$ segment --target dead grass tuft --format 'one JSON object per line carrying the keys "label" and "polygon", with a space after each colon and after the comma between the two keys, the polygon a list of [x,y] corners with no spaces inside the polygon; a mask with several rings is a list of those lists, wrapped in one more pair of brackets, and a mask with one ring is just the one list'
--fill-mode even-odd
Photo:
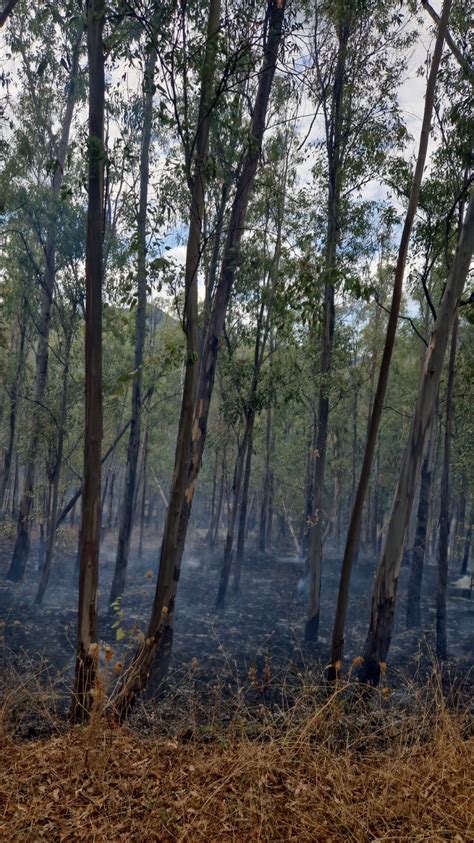
{"label": "dead grass tuft", "polygon": [[223,731],[215,730],[211,739],[194,738],[185,742],[164,738],[144,738],[127,727],[112,729],[94,716],[90,725],[32,743],[15,743],[4,730],[1,739],[2,770],[0,776],[0,839],[11,841],[195,841],[334,841],[467,841],[473,839],[474,738],[470,737],[467,711],[447,710],[439,686],[434,682],[429,687],[405,689],[410,702],[402,707],[381,692],[364,698],[357,685],[342,685],[325,698],[308,686],[288,713],[263,717],[258,729],[242,716]]}

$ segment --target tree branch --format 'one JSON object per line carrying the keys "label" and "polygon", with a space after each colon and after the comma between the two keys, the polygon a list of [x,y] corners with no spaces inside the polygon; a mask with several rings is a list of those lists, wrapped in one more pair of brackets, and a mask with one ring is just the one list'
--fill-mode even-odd
{"label": "tree branch", "polygon": [[[448,30],[446,29],[445,40],[451,51],[461,67],[466,73],[470,80],[474,82],[474,69],[469,58],[465,57]],[[422,4],[423,6],[437,26],[439,26],[440,20],[439,16],[428,1],[429,0],[422,0]]]}
{"label": "tree branch", "polygon": [[7,0],[4,6],[2,11],[0,13],[0,28],[2,28],[11,14],[17,4],[18,0]]}

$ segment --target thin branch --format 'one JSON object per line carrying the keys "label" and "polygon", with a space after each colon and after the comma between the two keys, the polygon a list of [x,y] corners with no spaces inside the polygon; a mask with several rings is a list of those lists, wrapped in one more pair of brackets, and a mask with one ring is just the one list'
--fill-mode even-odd
{"label": "thin branch", "polygon": [[[425,345],[428,346],[427,340],[423,336],[419,331],[410,316],[399,314],[398,318],[409,322],[414,332]],[[379,299],[377,291],[374,296],[374,297],[378,306],[385,312],[390,315],[391,310],[382,304]]]}
{"label": "thin branch", "polygon": [[[448,30],[446,29],[445,40],[451,51],[461,67],[472,81],[474,81],[474,69],[469,58],[465,57]],[[429,0],[422,0],[422,5],[431,17],[438,27],[439,26],[440,20],[439,16],[428,1]]]}

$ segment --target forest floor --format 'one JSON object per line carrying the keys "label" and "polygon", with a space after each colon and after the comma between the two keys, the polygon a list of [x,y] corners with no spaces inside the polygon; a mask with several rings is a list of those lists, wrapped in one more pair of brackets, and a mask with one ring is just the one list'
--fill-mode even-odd
{"label": "forest floor", "polygon": [[412,708],[402,714],[383,697],[362,701],[353,687],[341,687],[322,703],[316,702],[310,687],[283,718],[269,717],[249,736],[245,719],[207,739],[147,738],[128,728],[108,729],[101,718],[93,716],[91,725],[32,742],[15,742],[7,735],[0,736],[2,756],[0,776],[0,839],[10,843],[26,841],[140,843],[155,841],[196,841],[232,843],[292,841],[296,843],[334,843],[384,841],[468,843],[474,839],[473,789],[474,775],[474,744],[467,713],[446,708],[437,684],[412,696]]}
{"label": "forest floor", "polygon": [[[77,593],[73,587],[74,539],[66,530],[62,533],[51,583],[43,608],[33,605],[39,574],[31,572],[22,586],[4,580],[11,551],[11,536],[0,543],[0,618],[2,625],[1,738],[5,762],[0,787],[0,840],[254,840],[335,841],[344,840],[467,841],[474,838],[471,793],[474,751],[469,707],[473,691],[472,658],[474,603],[451,588],[448,609],[450,658],[441,675],[433,660],[436,572],[432,565],[425,568],[422,635],[404,629],[407,568],[402,569],[395,634],[382,687],[364,699],[351,679],[351,661],[361,653],[367,627],[375,560],[361,557],[353,580],[344,671],[338,688],[330,697],[321,680],[327,658],[340,563],[334,551],[325,553],[319,647],[303,642],[305,603],[298,600],[297,587],[304,565],[286,549],[264,556],[248,550],[239,595],[230,590],[225,612],[214,610],[220,554],[208,555],[196,535],[185,557],[178,595],[172,660],[166,685],[137,707],[130,727],[109,731],[98,716],[86,730],[68,730],[67,714],[74,659]],[[101,663],[105,695],[120,678],[120,670],[145,630],[156,579],[157,544],[149,536],[142,561],[132,558],[128,587],[119,613],[108,613],[107,599],[113,568],[115,536],[109,534],[101,551],[100,640],[113,649]]]}
{"label": "forest floor", "polygon": [[[189,729],[190,713],[202,729],[217,718],[221,723],[233,718],[241,705],[251,709],[289,707],[306,681],[319,685],[327,661],[341,559],[330,549],[325,555],[322,585],[322,611],[318,646],[304,642],[303,633],[306,605],[297,595],[297,584],[303,573],[303,562],[285,549],[279,554],[258,555],[249,548],[242,572],[241,591],[235,595],[230,584],[225,611],[217,612],[214,607],[221,554],[204,551],[196,535],[184,559],[176,606],[173,652],[166,685],[160,692],[160,706],[145,704],[135,714],[136,723],[174,736]],[[49,734],[45,709],[60,717],[67,712],[75,655],[77,591],[74,587],[75,537],[63,530],[49,587],[42,608],[33,604],[38,582],[38,572],[28,571],[24,584],[13,584],[4,579],[11,555],[11,539],[0,544],[0,621],[3,626],[1,656],[4,676],[9,675],[8,686],[24,687],[25,711],[18,693],[11,714],[11,726],[17,737],[32,738]],[[99,639],[113,648],[113,661],[102,664],[110,686],[144,634],[156,584],[157,542],[149,536],[142,561],[132,554],[127,590],[119,613],[109,611],[107,601],[113,570],[116,535],[110,533],[102,545],[99,617]],[[403,697],[404,676],[422,683],[432,672],[435,637],[436,567],[426,565],[423,587],[423,631],[406,630],[405,617],[408,568],[401,569],[395,630],[385,680],[396,695]],[[448,645],[451,656],[444,669],[444,683],[463,690],[467,697],[473,689],[474,602],[450,587],[448,603]],[[346,654],[347,666],[361,653],[368,624],[375,559],[360,557],[352,582],[347,628]],[[37,688],[49,702],[33,713],[29,708],[28,696]],[[122,637],[117,642],[117,623]],[[451,581],[457,580],[457,572],[452,572]]]}

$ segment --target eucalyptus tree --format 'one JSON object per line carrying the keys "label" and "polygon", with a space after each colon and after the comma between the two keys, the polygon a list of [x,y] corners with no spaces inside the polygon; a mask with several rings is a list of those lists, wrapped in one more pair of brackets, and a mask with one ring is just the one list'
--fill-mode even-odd
{"label": "eucalyptus tree", "polygon": [[67,440],[67,424],[70,396],[70,372],[72,347],[79,323],[82,294],[73,277],[56,296],[55,305],[59,330],[62,334],[58,349],[63,369],[58,379],[59,389],[58,411],[54,418],[55,423],[51,428],[47,464],[47,473],[49,485],[46,543],[44,564],[40,573],[40,580],[34,602],[41,606],[47,587],[52,569],[60,491],[60,484],[65,444]]}
{"label": "eucalyptus tree", "polygon": [[[412,243],[413,260],[420,263],[419,269],[411,273],[410,284],[411,295],[419,302],[421,316],[419,320],[419,334],[426,344],[432,321],[436,319],[438,303],[442,293],[446,268],[447,246],[453,237],[452,212],[459,193],[459,183],[464,165],[452,148],[448,150],[442,142],[433,155],[437,175],[425,180],[420,191],[418,215],[414,228]],[[439,413],[435,411],[427,440],[421,469],[416,522],[407,597],[407,627],[412,628],[421,628],[422,622],[421,606],[423,571],[427,545],[429,520],[435,516],[434,485],[434,466],[437,454],[440,429],[438,422]],[[421,368],[424,360],[424,349],[422,345]]]}
{"label": "eucalyptus tree", "polygon": [[316,173],[322,172],[324,179],[325,222],[321,236],[323,242],[319,283],[323,289],[320,362],[318,375],[317,428],[314,465],[313,502],[309,550],[310,592],[305,635],[307,640],[317,640],[319,627],[326,450],[329,419],[329,398],[335,323],[335,293],[338,279],[344,276],[343,246],[361,187],[377,174],[383,173],[390,151],[389,137],[394,145],[404,139],[396,101],[396,89],[400,82],[403,66],[400,50],[409,40],[391,2],[382,2],[372,6],[347,0],[330,7],[324,3],[316,5],[314,23],[313,82],[313,99],[322,113],[325,160],[319,157],[316,166]]}
{"label": "eucalyptus tree", "polygon": [[[67,156],[74,112],[80,93],[80,62],[84,25],[81,5],[71,2],[60,10],[43,3],[37,5],[31,12],[22,7],[22,13],[17,20],[17,28],[9,30],[11,49],[17,55],[20,62],[23,85],[18,112],[22,117],[15,129],[16,137],[26,150],[32,166],[36,167],[44,193],[45,211],[40,219],[35,218],[35,231],[38,249],[42,252],[40,277],[41,295],[40,312],[36,320],[38,332],[36,375],[30,436],[15,544],[8,575],[14,581],[22,580],[25,572],[30,544],[31,520],[41,423],[41,409],[47,383],[49,350],[48,343],[56,274],[56,247],[62,187],[66,170]],[[56,133],[55,120],[60,121],[60,130]]]}
{"label": "eucalyptus tree", "polygon": [[473,462],[474,444],[474,419],[471,411],[474,395],[474,384],[471,375],[473,368],[474,349],[472,317],[470,317],[468,307],[461,309],[460,336],[456,368],[457,387],[454,392],[456,407],[456,421],[455,436],[453,440],[453,470],[458,479],[461,511],[455,544],[452,565],[460,571],[461,576],[465,576],[467,572],[471,546],[472,529],[474,517],[473,491],[471,466]]}
{"label": "eucalyptus tree", "polygon": [[[136,280],[137,291],[135,347],[131,403],[131,417],[123,500],[115,568],[110,595],[110,602],[113,603],[124,591],[129,552],[133,518],[133,506],[136,488],[138,460],[141,434],[141,409],[144,353],[146,326],[147,278],[147,216],[149,185],[150,149],[152,130],[155,67],[157,59],[157,47],[153,42],[147,46],[143,80],[143,117],[140,159],[139,201],[136,236],[137,267]],[[156,22],[152,23],[156,30]]]}
{"label": "eucalyptus tree", "polygon": [[[280,295],[281,282],[280,273],[285,207],[291,182],[295,180],[294,153],[296,135],[290,121],[285,130],[276,132],[264,148],[265,161],[260,180],[260,190],[249,212],[249,224],[255,231],[246,238],[246,247],[236,279],[235,290],[230,309],[230,325],[227,329],[226,338],[228,346],[233,341],[240,354],[236,362],[238,383],[237,387],[238,415],[242,417],[243,427],[235,464],[231,513],[228,526],[216,604],[219,609],[224,605],[233,556],[234,534],[237,525],[237,540],[233,588],[239,590],[247,524],[248,501],[253,452],[254,426],[259,415],[271,402],[267,369],[271,369],[275,349],[274,330],[274,312],[276,300]],[[275,86],[275,101],[280,97],[287,103],[288,86],[282,82]],[[282,117],[288,117],[287,109],[282,108]],[[279,114],[275,103],[274,114]]]}
{"label": "eucalyptus tree", "polygon": [[89,83],[88,142],[88,201],[86,255],[85,386],[84,428],[84,461],[79,558],[78,632],[75,677],[71,716],[74,722],[85,720],[91,710],[98,660],[97,629],[97,600],[100,528],[101,451],[103,431],[102,406],[102,324],[104,159],[105,65],[103,35],[105,19],[105,0],[87,0],[87,32]]}
{"label": "eucalyptus tree", "polygon": [[[8,430],[5,443],[2,473],[0,484],[0,511],[4,512],[5,499],[10,480],[20,402],[20,392],[24,374],[27,352],[28,308],[25,285],[19,282],[20,296],[9,296],[3,284],[2,291],[3,307],[12,319],[11,350],[10,361],[4,360],[4,374],[9,380],[5,385],[9,400],[8,423]],[[28,266],[21,269],[28,271]]]}
{"label": "eucalyptus tree", "polygon": [[343,648],[345,619],[347,608],[351,568],[359,540],[363,509],[367,491],[387,386],[401,303],[404,276],[410,238],[416,211],[426,159],[435,98],[435,88],[451,6],[450,0],[445,0],[426,87],[424,112],[417,159],[398,253],[390,311],[381,366],[368,430],[366,448],[348,533],[341,575],[331,649],[331,677],[336,674],[336,666],[341,660]]}
{"label": "eucalyptus tree", "polygon": [[452,332],[447,374],[447,380],[445,410],[445,422],[443,452],[443,461],[441,481],[438,556],[438,577],[436,607],[436,653],[439,659],[447,659],[447,605],[448,553],[448,547],[450,523],[450,478],[454,405],[453,398],[456,354],[457,350],[459,318],[456,314]]}
{"label": "eucalyptus tree", "polygon": [[426,353],[412,424],[403,458],[384,544],[376,574],[372,596],[370,624],[363,652],[364,661],[360,671],[361,680],[375,684],[379,682],[381,664],[386,663],[392,635],[399,573],[404,540],[414,498],[427,432],[429,428],[439,386],[443,361],[470,266],[474,247],[474,194],[471,194],[462,226],[456,251],[447,279],[442,299]]}
{"label": "eucalyptus tree", "polygon": [[244,151],[231,209],[219,276],[201,355],[197,322],[197,266],[193,265],[192,287],[186,293],[186,308],[188,349],[181,416],[178,434],[174,476],[165,523],[156,593],[145,642],[135,655],[124,682],[113,701],[119,716],[125,716],[146,683],[157,651],[159,655],[158,669],[162,674],[166,668],[171,650],[174,609],[181,562],[194,493],[204,448],[210,403],[213,390],[219,343],[235,276],[248,206],[258,168],[268,106],[282,37],[285,12],[285,0],[270,0],[263,28],[263,59],[253,106],[249,137]]}

